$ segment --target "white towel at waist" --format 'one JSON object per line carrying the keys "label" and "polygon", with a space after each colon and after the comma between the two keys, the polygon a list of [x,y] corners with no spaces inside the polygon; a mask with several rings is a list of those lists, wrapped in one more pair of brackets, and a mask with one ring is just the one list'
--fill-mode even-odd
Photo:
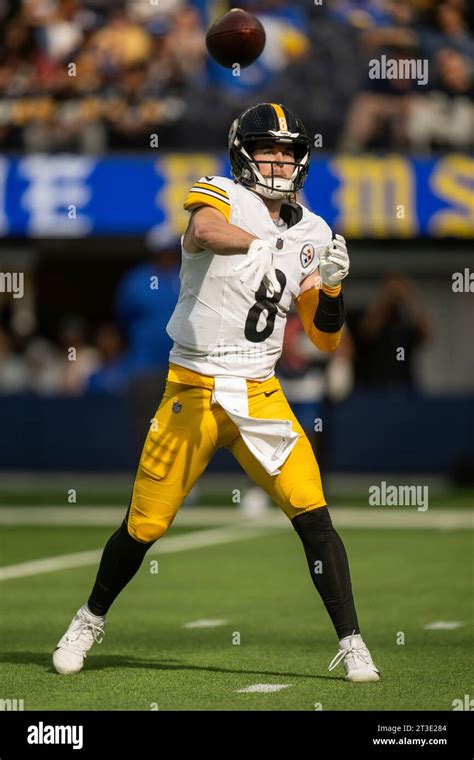
{"label": "white towel at waist", "polygon": [[291,421],[257,418],[248,416],[248,395],[246,379],[241,377],[215,376],[212,401],[220,405],[237,426],[247,447],[270,475],[278,475],[282,465],[290,453],[299,437],[291,428]]}

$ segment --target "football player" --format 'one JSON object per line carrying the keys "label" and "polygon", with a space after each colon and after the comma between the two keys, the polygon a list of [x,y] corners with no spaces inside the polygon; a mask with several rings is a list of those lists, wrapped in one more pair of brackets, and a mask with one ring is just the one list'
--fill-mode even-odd
{"label": "football player", "polygon": [[273,370],[281,353],[286,317],[293,300],[308,338],[323,351],[334,351],[339,344],[345,316],[341,282],[349,272],[349,258],[343,236],[333,236],[326,222],[297,201],[297,194],[306,181],[312,144],[300,119],[283,104],[265,103],[249,108],[233,122],[228,138],[232,178],[204,176],[192,186],[183,204],[191,216],[182,240],[181,287],[178,302],[166,329],[173,340],[166,388],[142,451],[125,520],[105,546],[95,582],[88,601],[77,612],[53,654],[54,667],[60,674],[78,673],[93,642],[102,640],[106,615],[115,598],[137,572],[150,545],[166,533],[182,503],[218,448],[227,447],[250,477],[283,509],[301,540],[313,582],[322,599],[339,640],[339,649],[328,669],[342,662],[349,682],[379,681],[379,673],[361,636],[352,591],[348,561],[343,542],[335,530],[323,492],[319,469],[310,443],[286,399]]}

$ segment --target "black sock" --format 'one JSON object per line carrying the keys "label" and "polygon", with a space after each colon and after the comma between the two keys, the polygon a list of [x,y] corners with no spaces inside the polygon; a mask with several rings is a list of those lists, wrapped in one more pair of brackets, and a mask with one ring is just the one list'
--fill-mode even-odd
{"label": "black sock", "polygon": [[126,521],[125,519],[121,526],[109,539],[104,549],[95,583],[87,603],[91,612],[96,615],[105,615],[115,599],[137,572],[148,550],[154,542],[142,543],[134,539],[128,532]]}
{"label": "black sock", "polygon": [[[321,597],[337,633],[339,639],[351,634],[360,632],[353,597],[347,556],[342,540],[333,527],[328,507],[322,507],[311,510],[296,517],[292,520],[292,524],[302,541],[313,582]],[[315,565],[318,560],[321,564],[321,568]],[[321,569],[320,573],[314,570]]]}

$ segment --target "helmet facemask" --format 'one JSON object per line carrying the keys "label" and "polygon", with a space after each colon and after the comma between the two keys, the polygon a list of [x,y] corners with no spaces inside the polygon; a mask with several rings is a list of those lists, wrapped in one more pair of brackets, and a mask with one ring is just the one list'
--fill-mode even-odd
{"label": "helmet facemask", "polygon": [[[310,152],[309,146],[303,141],[290,139],[284,140],[274,138],[275,143],[289,144],[293,146],[295,156],[294,161],[259,160],[258,162],[252,157],[253,147],[257,142],[264,140],[273,140],[273,137],[259,136],[247,138],[237,146],[233,146],[233,157],[237,172],[233,171],[234,175],[244,185],[252,189],[260,195],[267,198],[275,199],[292,198],[303,186],[308,172]],[[275,175],[273,166],[277,163],[281,165],[291,164],[294,169],[289,179]],[[271,176],[264,177],[259,168],[259,164],[267,163],[271,165]]]}
{"label": "helmet facemask", "polygon": [[[309,154],[307,150],[298,161],[294,143],[290,141],[295,151],[295,160],[290,161],[260,160],[256,161],[247,149],[252,141],[255,145],[256,141],[246,140],[240,151],[247,160],[246,165],[242,172],[242,182],[251,187],[260,195],[272,199],[281,199],[294,196],[304,183],[308,169]],[[292,165],[294,169],[290,177],[286,178],[275,174],[274,169],[276,164],[281,165]],[[260,164],[271,164],[271,176],[264,176],[259,169]]]}

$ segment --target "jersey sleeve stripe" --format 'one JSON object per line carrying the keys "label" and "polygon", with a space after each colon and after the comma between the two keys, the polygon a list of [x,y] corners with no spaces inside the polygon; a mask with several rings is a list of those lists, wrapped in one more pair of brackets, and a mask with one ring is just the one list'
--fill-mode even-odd
{"label": "jersey sleeve stripe", "polygon": [[214,192],[226,199],[229,200],[228,193],[224,190],[214,185],[200,182],[196,182],[193,186],[193,188],[200,189],[206,189]]}
{"label": "jersey sleeve stripe", "polygon": [[231,208],[229,203],[218,197],[204,191],[199,192],[195,191],[190,191],[184,203],[184,209],[188,210],[194,206],[205,205],[215,208],[222,213],[228,222],[230,222],[230,214]]}
{"label": "jersey sleeve stripe", "polygon": [[194,188],[194,185],[189,192],[188,196],[195,193],[201,194],[205,194],[216,198],[224,203],[228,204],[230,207],[230,200],[228,197],[224,197],[219,195],[212,190],[210,190],[203,188]]}

